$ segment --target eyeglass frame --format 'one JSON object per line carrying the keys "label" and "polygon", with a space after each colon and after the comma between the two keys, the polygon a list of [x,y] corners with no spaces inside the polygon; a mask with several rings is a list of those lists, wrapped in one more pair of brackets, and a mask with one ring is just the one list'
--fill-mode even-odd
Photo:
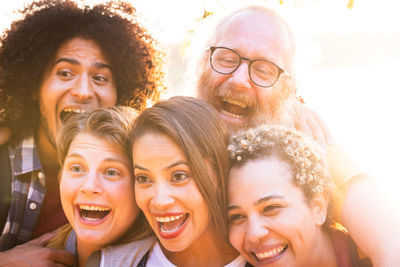
{"label": "eyeglass frame", "polygon": [[[233,49],[227,47],[219,46],[210,46],[209,49],[211,51],[210,56],[210,64],[213,70],[217,72],[218,73],[225,75],[229,75],[233,73],[240,67],[243,62],[241,61],[248,61],[248,72],[250,80],[256,85],[263,88],[267,88],[272,86],[279,80],[280,76],[282,73],[287,75],[290,76],[290,74],[276,64],[268,60],[262,59],[251,59],[246,57],[242,57],[238,52]],[[274,82],[270,85],[264,86],[260,85],[254,81],[250,73],[250,70],[253,63],[258,61],[261,61],[269,63],[275,66],[278,70],[278,74]],[[236,68],[235,68],[230,72],[226,73],[216,70],[212,63],[212,57],[214,52],[220,48],[221,48],[229,50],[235,53],[239,58],[239,63]]]}

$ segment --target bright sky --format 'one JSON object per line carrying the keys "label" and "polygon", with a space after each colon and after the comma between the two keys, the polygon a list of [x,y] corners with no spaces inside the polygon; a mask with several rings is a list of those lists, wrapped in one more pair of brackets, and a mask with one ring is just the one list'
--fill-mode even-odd
{"label": "bright sky", "polygon": [[[400,186],[400,176],[397,167],[400,157],[400,130],[399,121],[400,110],[399,97],[400,87],[398,79],[400,68],[400,20],[397,13],[400,8],[400,2],[395,0],[355,0],[353,9],[347,10],[347,0],[302,0],[294,1],[285,0],[282,10],[300,37],[299,49],[302,69],[299,81],[299,94],[303,96],[309,106],[316,110],[327,123],[334,136],[367,172],[371,173],[380,179],[392,196],[399,197],[397,191]],[[156,24],[155,36],[167,47],[179,47],[187,30],[193,28],[197,18],[201,17],[205,8],[216,12],[240,0],[137,0],[131,1],[139,11]],[[12,10],[23,6],[24,0],[16,0],[3,3],[0,15],[0,28],[8,27],[12,16]],[[180,61],[176,56],[170,60],[172,68],[170,73],[173,86],[178,86],[183,67],[173,61]]]}

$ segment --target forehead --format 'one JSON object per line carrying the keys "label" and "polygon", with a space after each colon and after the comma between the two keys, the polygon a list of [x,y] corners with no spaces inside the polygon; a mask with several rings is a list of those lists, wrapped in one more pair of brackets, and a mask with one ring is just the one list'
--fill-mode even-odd
{"label": "forehead", "polygon": [[104,54],[99,45],[94,41],[90,39],[86,39],[81,37],[75,37],[68,40],[63,43],[57,51],[56,55],[56,59],[63,57],[70,57],[79,59],[84,60],[96,61],[101,62],[107,62]]}
{"label": "forehead", "polygon": [[133,156],[135,161],[144,160],[151,160],[157,157],[158,159],[157,161],[161,158],[169,159],[174,158],[184,159],[186,158],[182,149],[176,144],[172,138],[165,134],[156,132],[147,132],[142,135],[135,140],[133,146]]}
{"label": "forehead", "polygon": [[264,59],[270,60],[279,65],[284,64],[284,61],[288,61],[291,54],[291,49],[292,43],[288,29],[284,21],[274,13],[264,10],[244,10],[232,16],[226,23],[222,25],[217,34],[216,43],[215,45],[224,46],[235,49],[237,51],[243,56],[255,59],[263,58]]}
{"label": "forehead", "polygon": [[[115,154],[122,157],[128,157],[123,152],[121,148],[116,144],[110,142],[103,138],[98,137],[92,134],[86,133],[79,133],[72,141],[68,151],[68,154],[78,151],[88,151],[93,152],[99,156],[104,156],[107,154]],[[87,152],[83,154],[85,156]]]}
{"label": "forehead", "polygon": [[270,195],[280,195],[286,198],[293,196],[293,192],[300,190],[294,185],[292,171],[287,163],[274,157],[266,158],[248,161],[242,166],[232,168],[229,175],[229,200],[235,202],[245,200],[252,203],[258,199]]}

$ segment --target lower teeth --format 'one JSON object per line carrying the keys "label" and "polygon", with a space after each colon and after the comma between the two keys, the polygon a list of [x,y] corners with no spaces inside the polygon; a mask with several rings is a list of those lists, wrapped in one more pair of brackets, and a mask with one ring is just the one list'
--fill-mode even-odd
{"label": "lower teeth", "polygon": [[234,118],[239,118],[237,119],[243,118],[243,116],[231,113],[227,111],[224,110],[220,111],[224,114]]}
{"label": "lower teeth", "polygon": [[95,218],[85,217],[83,216],[84,219],[90,221],[97,221],[101,219],[99,218]]}

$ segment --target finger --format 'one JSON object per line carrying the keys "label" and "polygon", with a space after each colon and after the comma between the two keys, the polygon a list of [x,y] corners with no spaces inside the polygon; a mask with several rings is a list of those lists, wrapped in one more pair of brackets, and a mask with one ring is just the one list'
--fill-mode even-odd
{"label": "finger", "polygon": [[325,134],[324,136],[323,130],[317,120],[313,119],[307,119],[307,123],[310,130],[312,134],[313,139],[317,142],[323,147],[325,148],[327,144],[325,138]]}
{"label": "finger", "polygon": [[61,249],[45,248],[49,250],[49,259],[55,262],[66,265],[72,265],[74,264],[76,259],[75,255],[70,252],[66,250]]}
{"label": "finger", "polygon": [[56,231],[52,232],[46,233],[37,238],[30,241],[26,243],[27,245],[44,246],[54,237],[56,236],[57,232],[58,231]]}
{"label": "finger", "polygon": [[334,143],[334,139],[327,125],[323,119],[316,113],[314,115],[315,119],[318,123],[323,133],[325,140],[326,144],[331,145],[335,144]]}
{"label": "finger", "polygon": [[302,119],[298,118],[295,122],[295,128],[300,131],[308,135],[309,137],[313,138],[313,133],[310,128],[306,121]]}

